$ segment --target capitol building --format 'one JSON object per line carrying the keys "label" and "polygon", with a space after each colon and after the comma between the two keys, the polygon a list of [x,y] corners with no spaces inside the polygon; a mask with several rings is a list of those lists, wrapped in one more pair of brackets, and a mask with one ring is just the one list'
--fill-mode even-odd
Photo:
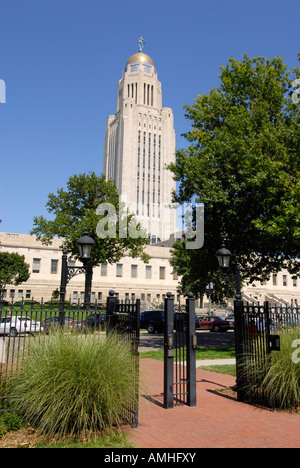
{"label": "capitol building", "polygon": [[[170,264],[170,238],[176,231],[176,219],[170,207],[172,203],[172,193],[175,189],[173,174],[165,167],[175,160],[175,143],[174,116],[171,108],[162,106],[162,88],[154,62],[151,57],[144,53],[141,38],[139,51],[130,56],[126,63],[117,90],[117,107],[115,113],[107,118],[103,160],[103,173],[107,179],[113,179],[116,183],[120,196],[151,236],[151,244],[144,249],[151,258],[149,263],[126,256],[116,264],[102,264],[94,269],[91,301],[106,302],[109,290],[115,290],[120,299],[127,300],[141,299],[144,303],[160,306],[167,292],[171,291],[179,301],[177,289],[180,280],[174,272]],[[51,245],[44,245],[34,236],[16,233],[0,233],[0,251],[13,252],[23,255],[30,266],[30,277],[27,282],[18,286],[7,285],[4,299],[17,301],[23,299],[50,300],[54,291],[59,290],[60,285],[62,256],[61,239],[54,238]],[[256,282],[243,288],[243,299],[250,302],[262,302],[266,300],[280,304],[300,304],[299,278],[295,279],[286,271],[280,271],[263,284]],[[66,298],[76,302],[84,300],[84,275],[78,275],[68,283]],[[201,306],[207,307],[209,299],[205,298]]]}

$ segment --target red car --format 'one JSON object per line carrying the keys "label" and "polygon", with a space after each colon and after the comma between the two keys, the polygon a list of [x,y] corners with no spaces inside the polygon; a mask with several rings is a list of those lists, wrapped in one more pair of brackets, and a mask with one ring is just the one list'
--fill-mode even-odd
{"label": "red car", "polygon": [[208,330],[212,332],[226,332],[230,329],[230,325],[229,321],[228,321],[216,316],[201,316],[203,317],[199,317],[199,326],[200,330]]}

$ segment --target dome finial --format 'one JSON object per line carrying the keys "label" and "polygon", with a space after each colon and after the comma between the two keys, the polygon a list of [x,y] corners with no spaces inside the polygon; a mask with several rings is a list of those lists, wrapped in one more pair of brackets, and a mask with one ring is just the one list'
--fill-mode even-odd
{"label": "dome finial", "polygon": [[142,36],[141,36],[137,42],[138,42],[139,46],[139,52],[143,52],[143,48],[144,48],[145,41]]}

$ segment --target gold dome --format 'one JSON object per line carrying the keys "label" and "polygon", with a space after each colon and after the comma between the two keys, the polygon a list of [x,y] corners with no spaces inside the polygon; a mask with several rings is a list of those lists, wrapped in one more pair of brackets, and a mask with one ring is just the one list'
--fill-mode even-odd
{"label": "gold dome", "polygon": [[134,54],[127,60],[126,67],[129,63],[136,62],[144,62],[152,64],[154,67],[154,63],[150,56],[142,52],[139,52]]}

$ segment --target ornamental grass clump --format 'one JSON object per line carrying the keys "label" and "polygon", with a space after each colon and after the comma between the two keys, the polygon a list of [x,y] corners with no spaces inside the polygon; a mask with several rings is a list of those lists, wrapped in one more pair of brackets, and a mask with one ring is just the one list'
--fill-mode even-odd
{"label": "ornamental grass clump", "polygon": [[271,354],[271,361],[263,381],[262,385],[268,395],[274,406],[281,408],[294,408],[300,406],[300,354],[297,350],[300,346],[300,326],[290,326],[288,327],[283,327],[278,331],[280,336],[280,351],[273,351]]}
{"label": "ornamental grass clump", "polygon": [[289,409],[300,409],[300,325],[292,325],[290,326],[283,326],[276,331],[280,338],[280,351],[272,351],[270,356],[266,359],[254,360],[250,350],[245,357],[245,363],[242,370],[242,376],[244,380],[243,391],[250,400],[255,400],[255,395],[264,395],[270,406],[274,408]]}
{"label": "ornamental grass clump", "polygon": [[15,409],[22,414],[30,424],[48,435],[58,434],[62,436],[81,432],[107,429],[121,422],[123,413],[136,397],[136,377],[132,370],[132,358],[128,344],[114,335],[105,338],[96,334],[89,334],[85,336],[79,336],[58,331],[41,341],[31,340],[29,351],[25,357],[22,369],[15,374],[10,396]]}

